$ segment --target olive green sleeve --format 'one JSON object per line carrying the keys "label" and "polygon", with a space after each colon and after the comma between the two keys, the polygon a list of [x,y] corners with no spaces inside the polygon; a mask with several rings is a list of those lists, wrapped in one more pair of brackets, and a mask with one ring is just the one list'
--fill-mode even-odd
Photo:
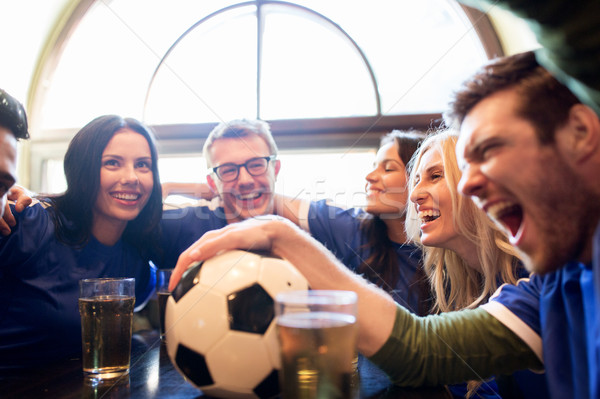
{"label": "olive green sleeve", "polygon": [[509,374],[518,369],[543,369],[542,364],[531,349],[509,329],[483,309],[465,310],[424,317],[418,317],[398,305],[393,331],[384,346],[369,359],[386,372],[395,384],[405,386],[443,385],[488,378],[493,375]]}
{"label": "olive green sleeve", "polygon": [[491,5],[489,0],[458,0],[467,5],[479,8],[484,12],[488,11],[491,7],[499,6],[512,12],[516,15],[525,19],[543,48],[536,52],[538,61],[569,88],[580,100],[591,107],[600,115],[600,75],[598,71],[600,67],[600,0],[495,0]]}

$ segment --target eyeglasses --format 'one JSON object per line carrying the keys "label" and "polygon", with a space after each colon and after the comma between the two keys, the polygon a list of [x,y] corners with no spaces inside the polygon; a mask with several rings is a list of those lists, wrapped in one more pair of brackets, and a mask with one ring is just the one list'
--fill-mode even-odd
{"label": "eyeglasses", "polygon": [[275,160],[276,156],[272,155],[270,156],[253,158],[242,164],[228,163],[215,167],[211,168],[211,171],[216,174],[221,181],[226,182],[230,182],[238,179],[240,168],[244,167],[250,175],[255,176],[263,175],[268,170],[269,161]]}

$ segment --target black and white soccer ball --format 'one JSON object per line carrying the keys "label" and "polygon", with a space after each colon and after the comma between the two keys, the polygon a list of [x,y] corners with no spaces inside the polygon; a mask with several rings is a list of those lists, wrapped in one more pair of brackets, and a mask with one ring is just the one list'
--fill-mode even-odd
{"label": "black and white soccer ball", "polygon": [[280,292],[290,290],[308,290],[307,281],[288,261],[262,253],[235,250],[226,252],[188,268],[167,302],[165,319],[167,350],[170,358],[177,369],[187,380],[210,396],[233,398],[270,398],[279,394],[278,370],[281,364],[275,327],[274,297]]}

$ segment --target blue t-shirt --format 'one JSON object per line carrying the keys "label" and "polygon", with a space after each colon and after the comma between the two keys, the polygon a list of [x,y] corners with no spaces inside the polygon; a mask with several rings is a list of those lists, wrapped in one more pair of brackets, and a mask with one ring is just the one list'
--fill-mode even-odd
{"label": "blue t-shirt", "polygon": [[501,287],[488,304],[482,305],[487,311],[523,339],[545,364],[549,391],[555,398],[583,398],[598,397],[598,351],[599,347],[598,330],[598,311],[593,269],[598,268],[600,263],[600,239],[596,233],[594,244],[594,256],[593,265],[586,265],[573,261],[556,271],[542,276],[534,275],[528,280],[520,281],[517,286],[506,285]]}
{"label": "blue t-shirt", "polygon": [[119,240],[114,246],[103,245],[93,238],[82,248],[78,249],[64,244],[56,239],[54,223],[48,211],[39,202],[20,213],[13,212],[17,222],[10,235],[0,238],[0,316],[0,371],[35,366],[61,359],[81,355],[81,336],[80,317],[78,309],[79,280],[86,278],[109,277],[134,277],[136,281],[136,304],[144,303],[153,292],[155,275],[148,262],[142,259],[135,248]]}
{"label": "blue t-shirt", "polygon": [[[312,202],[308,211],[308,224],[311,235],[325,246],[345,265],[355,272],[359,267],[371,254],[370,248],[366,247],[367,240],[360,228],[362,218],[366,216],[366,212],[358,208],[344,209],[329,205],[324,201]],[[416,284],[416,272],[420,266],[421,252],[416,246],[405,244],[392,243],[397,254],[399,277],[397,284],[391,290],[387,287],[381,287],[391,293],[395,301],[399,303],[414,313],[418,313],[423,300],[420,296],[420,291]]]}
{"label": "blue t-shirt", "polygon": [[212,210],[209,206],[199,206],[195,207],[185,207],[177,209],[163,211],[163,215],[161,221],[161,244],[159,249],[152,259],[158,268],[174,268],[177,262],[179,255],[191,245],[205,233],[211,230],[219,229],[227,225],[227,221],[222,206]]}

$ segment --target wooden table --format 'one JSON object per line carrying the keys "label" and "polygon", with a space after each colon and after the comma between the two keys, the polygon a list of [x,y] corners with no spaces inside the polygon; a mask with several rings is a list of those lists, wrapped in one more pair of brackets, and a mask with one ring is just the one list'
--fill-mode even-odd
{"label": "wooden table", "polygon": [[[184,380],[173,366],[167,354],[165,346],[161,344],[157,330],[137,332],[133,337],[131,366],[129,375],[115,382],[95,384],[90,383],[83,377],[81,359],[71,359],[40,370],[0,377],[0,398],[7,399],[47,398],[68,399],[82,399],[137,398],[141,399],[164,398],[176,399],[199,398],[207,398],[200,391]],[[403,389],[391,386],[386,377],[380,374],[374,366],[361,361],[359,365],[361,384],[361,398],[385,399],[440,398],[449,398],[446,390],[442,388]]]}

